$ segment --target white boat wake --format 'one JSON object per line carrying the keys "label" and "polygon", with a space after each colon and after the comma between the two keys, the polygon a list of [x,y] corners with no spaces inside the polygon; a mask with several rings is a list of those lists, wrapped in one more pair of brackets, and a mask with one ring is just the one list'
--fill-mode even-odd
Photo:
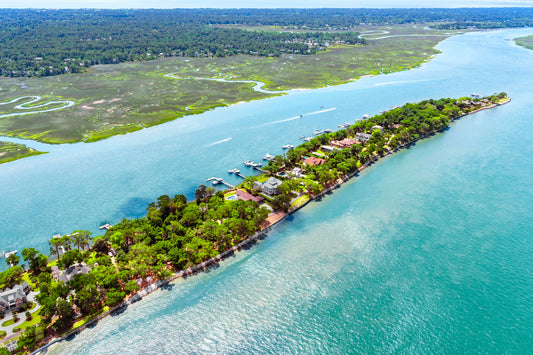
{"label": "white boat wake", "polygon": [[266,123],[262,126],[272,125],[295,120],[308,116],[319,114],[336,110],[336,106],[332,108],[326,109],[312,112],[303,114],[298,116],[293,117],[286,119]]}
{"label": "white boat wake", "polygon": [[[0,118],[23,115],[55,111],[67,108],[75,105],[75,102],[70,100],[53,101],[49,101],[41,104],[32,106],[27,106],[39,101],[42,100],[42,96],[35,96],[22,96],[11,100],[7,102],[0,103],[0,106],[12,104],[19,101],[26,99],[31,99],[31,100],[17,105],[13,108],[16,110],[32,110],[34,111],[28,111],[5,114],[0,115]],[[34,110],[54,104],[63,104],[63,106],[59,107],[41,110]]]}
{"label": "white boat wake", "polygon": [[233,140],[232,139],[232,137],[227,137],[229,138],[224,139],[211,143],[207,145],[205,146],[208,147],[209,147],[219,144]]}

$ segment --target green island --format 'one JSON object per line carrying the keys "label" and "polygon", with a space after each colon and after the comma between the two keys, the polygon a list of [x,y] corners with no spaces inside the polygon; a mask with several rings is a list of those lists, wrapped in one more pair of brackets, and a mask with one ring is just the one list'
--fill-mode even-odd
{"label": "green island", "polygon": [[92,238],[91,232],[79,230],[64,236],[58,235],[50,240],[50,258],[34,248],[24,248],[21,255],[28,266],[28,272],[20,266],[18,255],[11,255],[6,259],[12,266],[0,274],[0,288],[11,287],[23,281],[40,292],[34,297],[40,306],[37,320],[25,323],[26,329],[7,336],[11,339],[17,337],[17,351],[25,352],[81,330],[95,320],[121,309],[174,279],[195,273],[217,263],[244,245],[261,237],[275,224],[310,201],[318,198],[331,191],[379,159],[446,128],[455,119],[481,110],[493,108],[511,101],[504,92],[488,97],[464,97],[457,99],[426,100],[418,103],[409,103],[355,123],[336,132],[318,134],[313,138],[279,156],[273,156],[261,175],[248,177],[242,184],[231,190],[219,191],[201,184],[195,192],[195,200],[189,202],[184,195],[162,196],[148,206],[146,217],[132,220],[125,219],[113,226],[106,225],[106,234]]}
{"label": "green island", "polygon": [[533,36],[525,36],[527,37],[522,37],[514,39],[514,41],[516,44],[521,46],[527,49],[533,50]]}
{"label": "green island", "polygon": [[0,164],[31,156],[36,155],[45,154],[45,152],[41,152],[23,145],[15,143],[5,142],[0,141]]}

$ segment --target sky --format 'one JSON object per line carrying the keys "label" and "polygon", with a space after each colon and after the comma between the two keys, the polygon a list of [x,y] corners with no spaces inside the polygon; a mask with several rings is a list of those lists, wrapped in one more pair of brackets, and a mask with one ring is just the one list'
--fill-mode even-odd
{"label": "sky", "polygon": [[379,8],[414,7],[507,7],[512,6],[521,7],[525,6],[529,7],[533,6],[533,0],[0,0],[0,8],[322,8],[327,7],[332,8]]}

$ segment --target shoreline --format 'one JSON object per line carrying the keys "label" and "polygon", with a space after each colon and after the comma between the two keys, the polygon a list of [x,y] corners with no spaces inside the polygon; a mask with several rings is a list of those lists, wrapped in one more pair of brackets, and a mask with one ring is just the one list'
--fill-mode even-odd
{"label": "shoreline", "polygon": [[458,116],[451,119],[448,124],[444,127],[417,138],[394,149],[388,151],[376,159],[372,159],[362,165],[354,171],[336,180],[334,184],[325,189],[316,195],[309,196],[309,200],[286,213],[282,212],[277,215],[275,219],[259,231],[255,233],[238,244],[228,249],[214,257],[199,264],[177,272],[169,278],[155,282],[142,290],[124,300],[123,302],[77,328],[58,338],[54,338],[48,343],[34,351],[30,354],[38,354],[55,344],[73,337],[88,327],[92,326],[102,319],[116,312],[123,311],[130,305],[138,301],[159,289],[180,278],[192,276],[209,268],[209,267],[216,266],[222,261],[250,243],[267,237],[269,232],[277,225],[304,207],[312,201],[319,201],[326,195],[339,188],[344,184],[379,160],[395,153],[402,149],[407,148],[419,141],[449,128],[451,123],[458,119],[486,110],[501,106],[511,102],[511,98],[507,97],[504,101],[492,104]]}

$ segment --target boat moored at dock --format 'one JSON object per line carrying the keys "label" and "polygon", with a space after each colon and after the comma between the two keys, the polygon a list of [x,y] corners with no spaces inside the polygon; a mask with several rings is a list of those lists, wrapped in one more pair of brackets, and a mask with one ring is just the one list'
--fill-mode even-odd
{"label": "boat moored at dock", "polygon": [[267,153],[263,158],[263,160],[270,161],[274,159],[274,156],[271,155]]}

